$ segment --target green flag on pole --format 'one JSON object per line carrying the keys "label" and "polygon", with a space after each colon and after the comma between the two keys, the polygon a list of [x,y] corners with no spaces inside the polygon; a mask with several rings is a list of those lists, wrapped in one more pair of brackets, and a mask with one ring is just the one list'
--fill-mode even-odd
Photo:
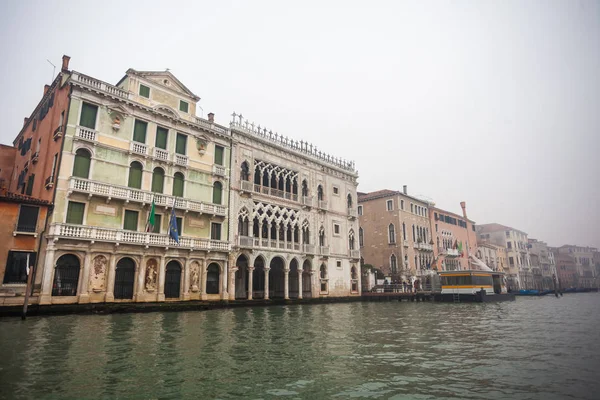
{"label": "green flag on pole", "polygon": [[147,232],[151,232],[154,230],[155,220],[155,207],[154,200],[151,205],[151,208],[148,217],[147,225],[146,226],[146,230]]}

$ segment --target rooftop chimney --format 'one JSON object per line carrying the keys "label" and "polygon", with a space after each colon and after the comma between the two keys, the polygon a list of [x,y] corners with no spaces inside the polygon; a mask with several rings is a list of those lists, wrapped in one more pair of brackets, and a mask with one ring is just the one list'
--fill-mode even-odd
{"label": "rooftop chimney", "polygon": [[403,185],[403,192],[406,196],[407,194],[407,185]]}
{"label": "rooftop chimney", "polygon": [[28,117],[24,117],[24,123],[23,125],[24,127],[27,123],[29,119]]}
{"label": "rooftop chimney", "polygon": [[208,113],[208,120],[210,123],[214,123],[214,113],[210,112],[212,113]]}
{"label": "rooftop chimney", "polygon": [[44,87],[44,91],[43,93],[45,96],[48,91],[50,87],[50,85],[45,84]]}
{"label": "rooftop chimney", "polygon": [[63,72],[67,72],[69,68],[69,65],[70,57],[66,55],[63,55],[62,60],[62,64],[61,71]]}

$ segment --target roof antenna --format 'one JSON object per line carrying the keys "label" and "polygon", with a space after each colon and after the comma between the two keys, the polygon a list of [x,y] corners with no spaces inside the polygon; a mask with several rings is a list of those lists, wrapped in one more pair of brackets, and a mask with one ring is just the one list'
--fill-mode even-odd
{"label": "roof antenna", "polygon": [[53,70],[52,77],[50,82],[52,82],[54,79],[56,66],[51,62],[47,59],[47,62],[51,65],[53,66]]}

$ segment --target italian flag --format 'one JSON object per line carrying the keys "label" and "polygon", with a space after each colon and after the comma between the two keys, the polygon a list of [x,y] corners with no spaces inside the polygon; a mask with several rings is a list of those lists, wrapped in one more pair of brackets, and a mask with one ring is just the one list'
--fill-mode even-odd
{"label": "italian flag", "polygon": [[154,200],[151,205],[151,208],[149,213],[147,222],[146,227],[146,232],[151,232],[154,230],[155,220],[155,207]]}

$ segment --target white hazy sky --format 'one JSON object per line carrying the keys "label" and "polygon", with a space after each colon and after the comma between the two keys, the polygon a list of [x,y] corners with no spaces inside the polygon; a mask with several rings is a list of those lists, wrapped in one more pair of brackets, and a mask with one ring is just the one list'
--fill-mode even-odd
{"label": "white hazy sky", "polygon": [[169,69],[200,98],[204,113],[214,112],[218,123],[227,124],[233,111],[284,135],[313,142],[321,149],[356,162],[360,175],[359,191],[408,188],[410,194],[426,196],[448,211],[460,212],[459,201],[466,200],[470,217],[479,223],[497,222],[520,229],[552,245],[573,244],[600,246],[600,2],[596,1],[345,1],[193,1],[1,1],[0,5],[0,68],[3,92],[0,96],[0,142],[10,144],[35,106],[53,73],[47,58],[59,68],[62,54],[71,55],[71,68],[115,84],[129,67],[141,70]]}

